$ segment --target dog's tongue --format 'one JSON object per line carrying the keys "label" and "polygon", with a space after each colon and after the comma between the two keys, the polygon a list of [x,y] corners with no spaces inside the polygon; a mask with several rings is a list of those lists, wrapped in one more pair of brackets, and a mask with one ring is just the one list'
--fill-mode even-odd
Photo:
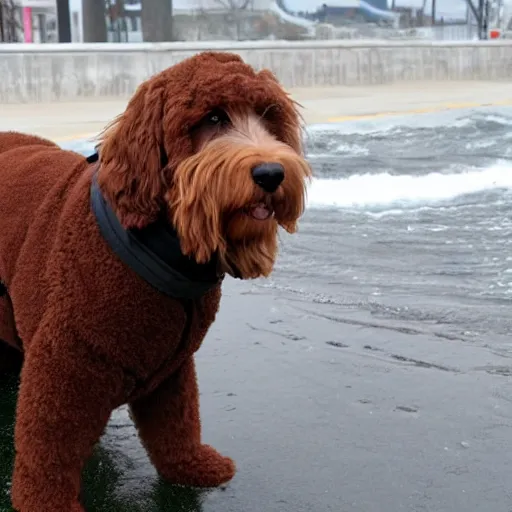
{"label": "dog's tongue", "polygon": [[272,212],[265,204],[261,203],[252,207],[251,212],[252,217],[258,220],[264,220],[268,219],[271,216]]}

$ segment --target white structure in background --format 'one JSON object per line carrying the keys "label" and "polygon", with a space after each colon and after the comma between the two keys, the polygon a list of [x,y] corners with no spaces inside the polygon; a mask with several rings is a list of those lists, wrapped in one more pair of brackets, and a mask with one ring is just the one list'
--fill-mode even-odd
{"label": "white structure in background", "polygon": [[[299,26],[313,33],[316,23],[301,17],[292,15],[282,10],[274,0],[251,0],[250,4],[244,11],[251,11],[255,13],[272,13],[284,22]],[[232,3],[228,0],[173,0],[173,15],[180,16],[195,16],[198,12],[207,13],[221,12],[226,10],[225,6]],[[72,42],[83,42],[82,23],[82,0],[70,0]],[[142,42],[142,36],[140,15],[138,16],[131,16],[127,23],[127,32],[128,42]],[[125,12],[140,13],[141,6],[140,2],[132,2],[125,0],[124,5]],[[346,0],[352,2],[355,0]]]}
{"label": "white structure in background", "polygon": [[[437,20],[443,18],[445,22],[455,20],[466,20],[471,30],[473,39],[477,38],[476,22],[467,4],[466,0],[436,0],[436,6]],[[512,32],[512,0],[490,0],[490,6],[489,29],[497,28],[503,32]],[[432,9],[432,4],[433,0],[394,0],[397,7],[406,7],[421,8],[423,5],[426,13],[430,13]],[[478,0],[472,0],[475,7],[478,8]],[[290,0],[296,2],[313,1],[315,0]],[[388,6],[392,4],[392,0],[388,0]]]}
{"label": "white structure in background", "polygon": [[504,32],[508,32],[508,37],[510,37],[512,33],[512,0],[493,0],[491,3],[491,10],[489,24],[489,28],[496,28]]}
{"label": "white structure in background", "polygon": [[[506,37],[507,38],[512,38],[512,0],[490,0],[489,5],[488,32],[488,36],[490,39]],[[477,22],[468,7],[467,19],[469,24],[475,28],[474,40],[478,38],[476,31]]]}
{"label": "white structure in background", "polygon": [[512,2],[510,2],[503,6],[503,29],[509,32],[512,32]]}
{"label": "white structure in background", "polygon": [[389,10],[383,10],[376,7],[370,2],[367,0],[284,0],[284,4],[289,11],[296,12],[304,12],[313,13],[321,10],[324,4],[331,8],[337,8],[360,9],[387,19],[393,19],[398,17],[397,14]]}
{"label": "white structure in background", "polygon": [[[467,5],[466,0],[435,0],[437,14],[436,19],[440,19],[443,18],[445,22],[466,20]],[[404,7],[412,8],[418,10],[423,8],[425,13],[429,15],[432,11],[432,6],[433,0],[394,0],[395,5],[397,8]],[[388,7],[392,6],[392,0],[388,0]],[[478,0],[473,0],[474,4],[478,5]]]}
{"label": "white structure in background", "polygon": [[[31,23],[31,38],[34,43],[41,43],[46,42],[51,43],[58,42],[57,9],[55,0],[20,0],[22,8],[26,15],[27,23]],[[25,35],[30,32],[28,26],[25,27],[25,21],[23,22]]]}
{"label": "white structure in background", "polygon": [[331,7],[358,8],[361,0],[284,0],[284,4],[289,11],[296,12],[306,12],[313,13],[322,8],[323,4],[326,4]]}
{"label": "white structure in background", "polygon": [[55,0],[17,0],[15,3],[15,15],[21,29],[17,33],[18,41],[28,43],[51,43],[58,42],[57,21],[57,9]]}

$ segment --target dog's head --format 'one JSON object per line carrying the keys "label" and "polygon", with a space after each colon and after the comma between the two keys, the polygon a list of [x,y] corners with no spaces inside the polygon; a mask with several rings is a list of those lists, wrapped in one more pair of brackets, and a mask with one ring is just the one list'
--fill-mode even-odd
{"label": "dog's head", "polygon": [[300,121],[295,102],[289,97],[269,71],[256,72],[235,54],[206,52],[183,61],[150,78],[139,87],[125,110],[102,134],[98,183],[124,226],[141,228],[155,220],[164,210],[177,231],[183,253],[204,264],[216,253],[224,271],[242,278],[252,278],[270,275],[277,252],[277,234],[279,225],[291,233],[296,230],[297,222],[304,210],[306,185],[312,171],[303,156]]}

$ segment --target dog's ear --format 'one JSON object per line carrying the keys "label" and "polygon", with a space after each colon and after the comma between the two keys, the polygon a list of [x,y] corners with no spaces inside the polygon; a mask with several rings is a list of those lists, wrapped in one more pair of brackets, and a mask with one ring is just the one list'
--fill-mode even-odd
{"label": "dog's ear", "polygon": [[164,191],[164,169],[168,161],[163,143],[163,127],[164,91],[161,84],[148,81],[139,87],[123,112],[101,133],[99,149],[100,163],[98,174],[98,185],[116,213],[122,225],[126,228],[141,228],[155,220],[161,210]]}

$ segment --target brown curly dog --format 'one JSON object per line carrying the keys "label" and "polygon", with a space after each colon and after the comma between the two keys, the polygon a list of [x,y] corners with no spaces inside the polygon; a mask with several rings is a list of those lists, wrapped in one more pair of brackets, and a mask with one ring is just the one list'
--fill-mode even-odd
{"label": "brown curly dog", "polygon": [[221,296],[221,284],[225,274],[244,279],[270,275],[276,257],[278,226],[293,233],[305,206],[306,186],[311,174],[302,152],[300,122],[296,106],[269,71],[256,72],[233,53],[205,52],[183,61],[142,83],[122,114],[101,134],[96,154],[87,159],[39,137],[10,132],[0,134],[0,320],[0,356],[2,372],[22,365],[15,431],[16,458],[12,486],[12,504],[20,512],[83,512],[79,499],[81,471],[105,427],[114,408],[127,403],[143,443],[158,473],[169,482],[202,487],[213,487],[229,481],[235,474],[234,462],[202,442],[194,355],[215,318]]}

